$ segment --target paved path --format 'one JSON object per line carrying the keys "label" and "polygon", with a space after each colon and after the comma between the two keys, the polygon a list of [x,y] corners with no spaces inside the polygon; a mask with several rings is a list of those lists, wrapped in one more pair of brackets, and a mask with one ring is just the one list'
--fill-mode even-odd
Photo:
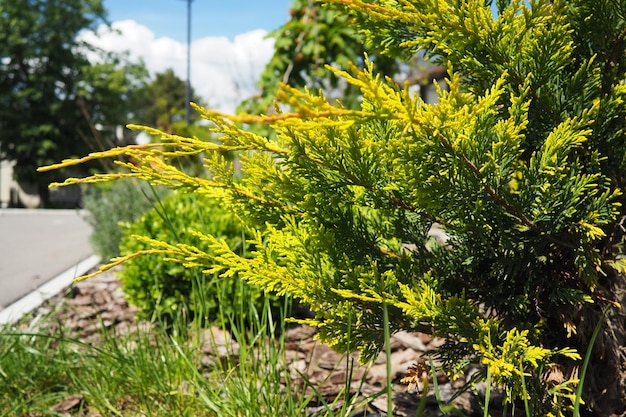
{"label": "paved path", "polygon": [[72,268],[81,261],[89,257],[92,253],[88,238],[91,232],[91,226],[87,224],[76,210],[0,209],[0,310],[15,301],[39,287],[58,275]]}

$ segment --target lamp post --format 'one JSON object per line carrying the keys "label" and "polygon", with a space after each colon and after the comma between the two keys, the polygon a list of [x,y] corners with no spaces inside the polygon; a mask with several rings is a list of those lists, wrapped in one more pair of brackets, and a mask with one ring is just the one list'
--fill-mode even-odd
{"label": "lamp post", "polygon": [[191,125],[190,124],[190,112],[191,90],[190,77],[191,59],[191,5],[193,0],[182,0],[187,2],[187,78],[186,87],[185,110],[185,121],[187,126]]}

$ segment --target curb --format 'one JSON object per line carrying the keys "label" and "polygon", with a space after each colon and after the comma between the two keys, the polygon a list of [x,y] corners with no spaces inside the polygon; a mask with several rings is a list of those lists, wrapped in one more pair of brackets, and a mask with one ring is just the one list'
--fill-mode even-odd
{"label": "curb", "polygon": [[5,215],[16,215],[14,214],[23,215],[73,215],[77,214],[82,215],[86,213],[86,210],[82,209],[34,209],[12,208],[0,208],[0,216]]}
{"label": "curb", "polygon": [[45,301],[58,294],[66,287],[72,284],[74,278],[83,275],[91,269],[98,265],[100,261],[100,257],[93,255],[78,263],[41,286],[0,311],[0,325],[11,324],[19,320],[23,315],[32,311],[41,305]]}

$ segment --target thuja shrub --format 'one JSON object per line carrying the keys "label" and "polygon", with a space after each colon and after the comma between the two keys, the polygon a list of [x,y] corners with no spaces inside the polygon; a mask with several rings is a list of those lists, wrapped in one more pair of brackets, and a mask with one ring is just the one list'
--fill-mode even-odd
{"label": "thuja shrub", "polygon": [[[184,315],[186,319],[199,319],[205,324],[219,319],[220,315],[237,323],[246,323],[249,303],[255,304],[260,311],[266,301],[263,291],[240,280],[236,275],[223,279],[213,274],[204,274],[201,266],[189,267],[170,261],[159,253],[147,253],[143,256],[133,257],[125,263],[119,274],[126,299],[132,304],[140,308],[138,313],[140,317],[168,324],[173,322],[177,316]],[[245,256],[249,246],[246,242],[246,233],[241,222],[214,199],[203,196],[176,192],[167,196],[158,204],[124,230],[120,245],[120,251],[123,256],[140,252],[150,251],[151,243],[139,237],[165,241],[194,248],[199,251],[210,251],[210,243],[202,239],[201,232],[220,238],[239,255]],[[271,306],[277,309],[284,303],[276,297],[270,296]],[[241,308],[242,302],[247,308]]]}
{"label": "thuja shrub", "polygon": [[[333,71],[361,90],[361,109],[350,110],[317,94],[283,86],[277,95],[277,112],[270,116],[228,116],[197,107],[224,141],[216,144],[162,134],[160,147],[134,147],[93,154],[82,160],[130,155],[138,164],[123,164],[132,176],[199,194],[217,196],[253,230],[251,256],[243,258],[223,240],[207,234],[210,252],[172,242],[150,241],[153,248],[186,266],[200,265],[225,277],[236,275],[277,294],[289,294],[309,306],[316,316],[306,322],[319,327],[319,337],[339,351],[358,349],[363,360],[375,357],[384,344],[385,328],[425,332],[447,340],[434,354],[452,377],[471,363],[481,365],[479,377],[505,389],[505,402],[526,401],[526,415],[569,415],[583,353],[589,349],[595,327],[602,326],[591,354],[583,398],[588,412],[603,416],[622,413],[626,409],[624,367],[624,276],[623,243],[626,99],[624,44],[626,1],[497,1],[494,8],[489,1],[333,0],[340,11],[351,13],[371,42],[391,54],[408,57],[421,50],[448,69],[448,91],[439,91],[439,103],[431,106],[366,65],[365,70]],[[206,152],[209,178],[188,177],[168,164],[170,157]],[[241,158],[242,179],[235,182],[233,164],[219,156],[224,150],[247,151]],[[277,131],[275,137],[260,137],[235,124],[268,123]],[[429,233],[435,224],[448,235],[445,244],[434,244]],[[102,176],[67,182],[100,182]],[[73,165],[77,160],[46,168]]]}

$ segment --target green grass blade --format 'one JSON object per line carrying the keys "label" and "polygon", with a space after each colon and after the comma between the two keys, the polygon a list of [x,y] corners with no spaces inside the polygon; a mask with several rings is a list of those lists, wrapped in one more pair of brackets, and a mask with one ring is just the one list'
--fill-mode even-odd
{"label": "green grass blade", "polygon": [[606,316],[609,307],[606,307],[603,311],[599,321],[598,322],[591,337],[589,346],[587,348],[583,363],[581,368],[580,375],[580,380],[576,391],[576,395],[574,403],[574,410],[573,417],[578,417],[580,414],[580,406],[582,398],[583,388],[584,382],[586,375],[587,369],[591,358],[592,350]]}

